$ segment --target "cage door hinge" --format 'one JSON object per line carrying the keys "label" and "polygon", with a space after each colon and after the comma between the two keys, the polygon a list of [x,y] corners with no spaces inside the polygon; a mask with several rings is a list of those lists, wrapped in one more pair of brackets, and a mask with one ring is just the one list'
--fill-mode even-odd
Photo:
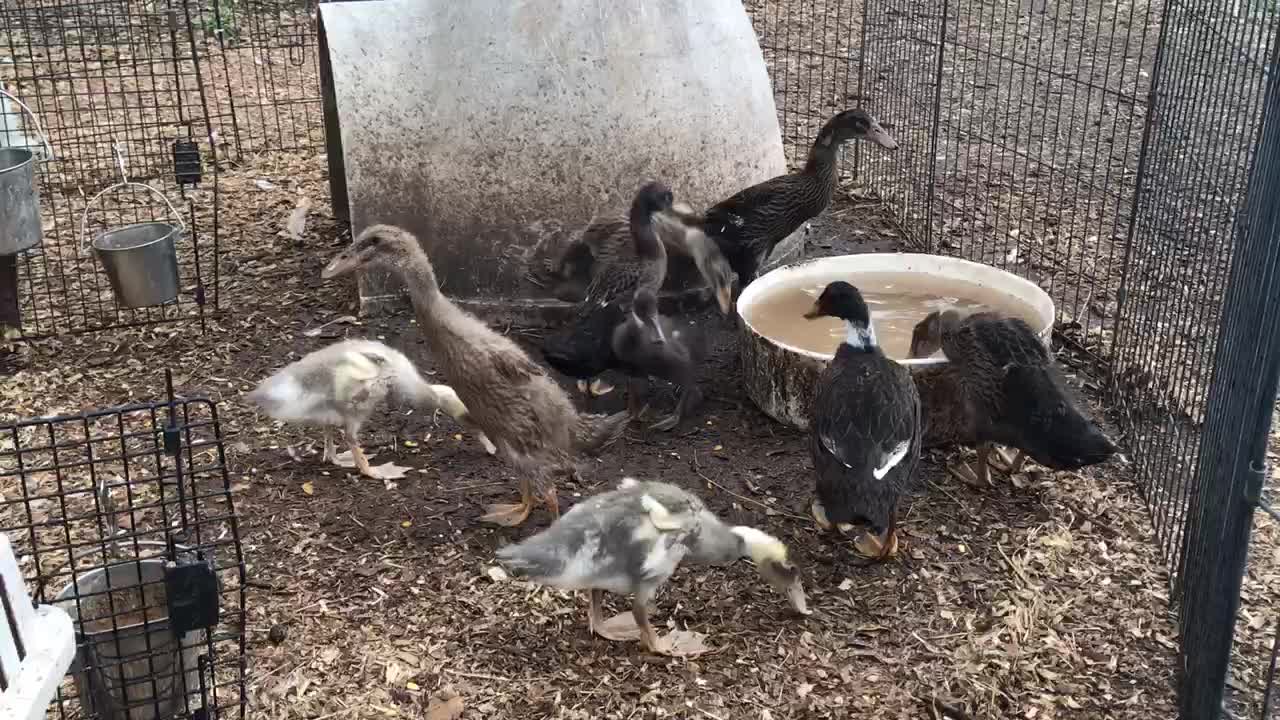
{"label": "cage door hinge", "polygon": [[173,145],[173,163],[176,182],[181,185],[192,185],[200,183],[202,176],[202,160],[198,144],[192,139],[176,139]]}

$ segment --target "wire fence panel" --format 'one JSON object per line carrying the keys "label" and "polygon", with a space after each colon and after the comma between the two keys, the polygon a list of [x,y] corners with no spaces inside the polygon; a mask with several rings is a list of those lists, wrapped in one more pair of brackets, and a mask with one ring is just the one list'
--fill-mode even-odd
{"label": "wire fence panel", "polygon": [[[0,307],[0,322],[19,325],[27,337],[194,318],[217,306],[217,176],[207,141],[210,131],[198,44],[190,19],[199,12],[180,0],[168,5],[115,0],[87,3],[63,3],[50,0],[19,0],[0,6],[0,41],[5,63],[0,69],[4,89],[33,110],[35,121],[10,99],[0,97],[0,145],[36,150],[42,160],[37,171],[44,231],[42,244],[15,257],[0,258],[0,285],[17,286],[16,307]],[[174,303],[129,310],[117,302],[104,271],[87,244],[97,233],[135,223],[176,219],[187,227],[177,243],[179,293]],[[189,161],[193,152],[205,168],[203,182],[196,186],[194,177],[178,178],[177,160]],[[149,185],[157,194],[137,185],[112,188],[123,180]],[[53,151],[51,158],[43,148],[41,126]],[[92,207],[88,201],[107,190]]]}
{"label": "wire fence panel", "polygon": [[77,623],[78,648],[74,662],[47,714],[52,718],[121,718],[128,717],[245,718],[244,562],[216,406],[205,400],[174,399],[166,402],[134,405],[68,416],[25,420],[0,426],[0,530],[10,538],[21,572],[36,603],[62,606]]}
{"label": "wire fence panel", "polygon": [[[1202,180],[1193,186],[1156,174],[1168,166],[1155,165],[1145,182],[1203,193],[1214,201],[1200,203],[1198,217],[1188,218],[1185,207],[1172,202],[1163,215],[1143,213],[1138,231],[1160,229],[1208,252],[1200,261],[1217,260],[1201,271],[1223,275],[1225,281],[1215,285],[1204,347],[1217,347],[1205,363],[1211,383],[1199,415],[1203,423],[1202,445],[1195,471],[1181,572],[1183,641],[1181,711],[1184,718],[1215,718],[1227,711],[1235,717],[1268,719],[1265,706],[1275,678],[1275,643],[1263,633],[1255,644],[1240,597],[1255,505],[1266,500],[1265,486],[1270,429],[1280,371],[1280,204],[1280,82],[1274,71],[1280,67],[1280,35],[1271,20],[1257,23],[1250,13],[1274,14],[1274,7],[1221,8],[1216,14],[1183,15],[1184,7],[1170,12],[1169,42],[1158,69],[1159,109],[1167,107],[1185,112],[1182,123],[1170,112],[1167,131],[1181,136],[1164,147],[1184,148],[1201,140],[1184,130],[1208,118],[1195,116],[1230,109],[1236,121],[1219,129],[1218,149],[1205,151],[1205,163],[1193,166]],[[1239,67],[1240,82],[1225,93],[1218,83],[1206,82],[1185,95],[1163,85],[1164,77],[1214,79],[1216,63],[1230,54]],[[1185,232],[1202,219],[1221,234]],[[1199,35],[1193,56],[1180,42]],[[1265,607],[1274,608],[1275,597],[1256,599]],[[1248,181],[1247,202],[1240,202],[1244,181]],[[1178,161],[1195,158],[1199,153],[1183,152]],[[1214,340],[1213,328],[1220,308],[1222,317]],[[1163,219],[1189,226],[1160,225]],[[1194,314],[1182,322],[1193,323],[1200,319]],[[1247,177],[1241,166],[1253,168]]]}

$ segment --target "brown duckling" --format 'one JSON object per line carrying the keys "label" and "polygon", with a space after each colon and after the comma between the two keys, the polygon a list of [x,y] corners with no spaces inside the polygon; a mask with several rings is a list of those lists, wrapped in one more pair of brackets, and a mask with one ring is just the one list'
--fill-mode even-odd
{"label": "brown duckling", "polygon": [[[964,316],[956,309],[930,313],[914,329],[910,352],[912,357],[929,357],[941,347],[949,362],[937,369],[927,368],[916,377],[927,419],[926,446],[938,446],[954,443],[978,444],[978,467],[976,472],[965,464],[948,466],[948,471],[965,482],[977,485],[990,485],[990,465],[1011,474],[1019,472],[1027,456],[1052,469],[1076,469],[1106,461],[1118,449],[1075,404],[1046,347],[1026,322],[991,311]],[[1012,459],[994,447],[994,442],[1018,448],[1017,456]],[[992,462],[994,453],[1003,463]]]}
{"label": "brown duckling", "polygon": [[656,431],[672,430],[701,402],[702,396],[697,384],[696,373],[705,351],[703,337],[691,322],[680,326],[659,314],[656,295],[647,290],[641,290],[635,295],[630,315],[613,330],[612,347],[617,367],[629,376],[628,401],[632,415],[638,415],[645,384],[648,377],[662,378],[680,387],[680,395],[673,413],[649,428]]}
{"label": "brown duckling", "polygon": [[511,339],[492,330],[484,322],[456,306],[441,292],[431,263],[415,236],[398,227],[376,224],[363,230],[322,272],[324,279],[336,277],[360,267],[377,265],[401,276],[410,294],[418,323],[438,365],[465,406],[470,422],[485,434],[519,473],[521,496],[519,504],[493,506],[481,520],[511,526],[522,524],[532,510],[535,495],[548,506],[554,516],[559,516],[554,479],[559,475],[576,475],[576,458],[580,453],[593,452],[615,441],[622,434],[631,417],[626,411],[609,416],[580,414],[562,388]]}
{"label": "brown duckling", "polygon": [[856,543],[855,550],[865,558],[881,562],[897,553],[896,518],[899,499],[913,478],[921,447],[920,401],[910,371],[885,355],[878,345],[868,306],[857,288],[840,280],[827,285],[805,318],[828,316],[844,319],[849,332],[818,380],[811,422],[810,449],[817,478],[817,497],[810,508],[816,521],[825,530],[836,524],[842,531],[854,523],[870,524],[873,532]]}
{"label": "brown duckling", "polygon": [[829,119],[819,132],[810,150],[806,164],[800,171],[776,177],[742,190],[699,215],[684,215],[681,221],[699,227],[715,241],[735,272],[741,288],[750,284],[776,245],[829,207],[837,187],[839,149],[846,141],[857,139],[870,141],[892,151],[899,146],[877,119],[860,109],[842,111]]}

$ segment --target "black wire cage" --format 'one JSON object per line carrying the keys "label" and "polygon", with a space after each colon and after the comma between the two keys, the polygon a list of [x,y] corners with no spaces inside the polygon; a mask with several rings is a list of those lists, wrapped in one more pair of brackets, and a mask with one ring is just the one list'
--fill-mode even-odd
{"label": "black wire cage", "polygon": [[52,718],[100,718],[104,720],[245,718],[244,563],[216,406],[210,400],[174,398],[170,383],[167,400],[0,425],[0,531],[8,536],[34,603],[60,606],[74,619],[78,640],[74,662],[47,714]]}

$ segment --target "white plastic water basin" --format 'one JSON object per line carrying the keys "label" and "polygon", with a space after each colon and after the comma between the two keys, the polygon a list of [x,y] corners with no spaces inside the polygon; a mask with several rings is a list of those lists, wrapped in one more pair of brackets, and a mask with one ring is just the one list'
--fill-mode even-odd
{"label": "white plastic water basin", "polygon": [[[819,288],[839,279],[859,287],[859,276],[920,273],[965,295],[964,288],[972,288],[973,296],[996,300],[990,305],[1025,319],[1045,342],[1049,342],[1055,314],[1054,303],[1047,293],[1034,283],[995,267],[947,256],[910,253],[873,253],[826,257],[778,268],[764,275],[744,289],[737,302],[741,338],[740,351],[748,394],[763,412],[785,425],[806,431],[817,377],[834,355],[835,342],[829,351],[817,352],[765,336],[752,325],[753,310],[784,288]],[[947,362],[942,356],[920,359],[894,358],[912,368]],[[801,317],[795,318],[798,323],[807,322]],[[876,319],[873,305],[873,325]]]}

